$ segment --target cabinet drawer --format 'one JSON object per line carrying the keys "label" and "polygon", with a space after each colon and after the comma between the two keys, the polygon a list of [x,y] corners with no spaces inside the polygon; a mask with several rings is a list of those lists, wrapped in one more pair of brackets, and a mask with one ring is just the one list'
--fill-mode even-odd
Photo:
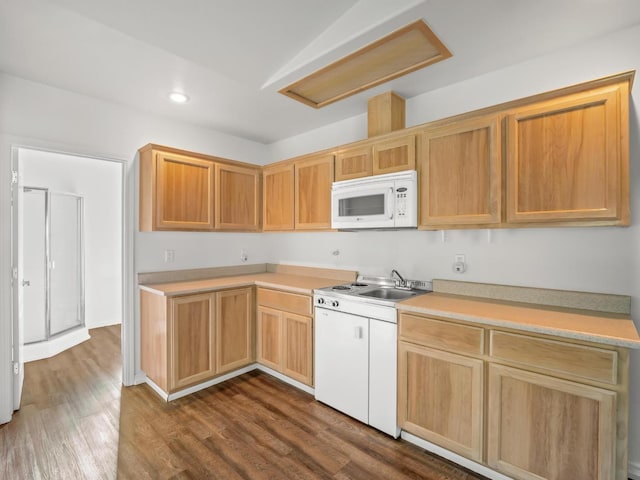
{"label": "cabinet drawer", "polygon": [[312,315],[312,298],[306,295],[290,293],[276,290],[262,288],[258,288],[257,301],[258,299],[258,305],[265,306],[288,312],[297,313],[303,315]]}
{"label": "cabinet drawer", "polygon": [[490,334],[490,353],[492,357],[520,364],[532,366],[558,374],[562,374],[610,384],[617,384],[617,352],[600,348],[520,335],[492,330]]}
{"label": "cabinet drawer", "polygon": [[462,353],[481,355],[484,350],[484,329],[478,327],[462,325],[415,315],[401,313],[399,332],[401,338],[407,341],[441,349]]}

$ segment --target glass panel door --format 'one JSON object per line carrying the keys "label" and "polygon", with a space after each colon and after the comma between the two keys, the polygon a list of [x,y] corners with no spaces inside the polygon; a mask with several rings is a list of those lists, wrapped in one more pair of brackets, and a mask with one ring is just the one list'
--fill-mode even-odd
{"label": "glass panel door", "polygon": [[71,194],[51,193],[50,198],[50,294],[50,335],[53,336],[70,329],[84,324],[83,244],[82,221],[83,198]]}

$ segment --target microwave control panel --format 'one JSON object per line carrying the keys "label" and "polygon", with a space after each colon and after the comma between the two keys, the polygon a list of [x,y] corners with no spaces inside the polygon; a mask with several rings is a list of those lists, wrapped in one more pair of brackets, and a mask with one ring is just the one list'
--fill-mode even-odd
{"label": "microwave control panel", "polygon": [[402,218],[406,216],[407,212],[407,187],[400,187],[396,189],[395,212],[396,216]]}

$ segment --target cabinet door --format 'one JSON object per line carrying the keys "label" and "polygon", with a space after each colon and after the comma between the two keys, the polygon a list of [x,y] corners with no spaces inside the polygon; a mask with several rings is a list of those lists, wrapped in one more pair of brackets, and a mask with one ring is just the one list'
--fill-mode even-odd
{"label": "cabinet door", "polygon": [[520,479],[561,479],[602,480],[615,478],[616,398],[616,394],[609,391],[499,365],[489,365],[488,452],[488,463],[492,467]]}
{"label": "cabinet door", "polygon": [[213,162],[175,154],[156,152],[156,160],[155,229],[160,230],[214,230],[214,203],[213,196],[214,174],[214,166]]}
{"label": "cabinet door", "polygon": [[336,153],[335,162],[335,181],[338,181],[363,177],[372,175],[372,163],[371,146],[367,145],[343,150]]}
{"label": "cabinet door", "polygon": [[282,352],[283,348],[282,337],[282,312],[261,306],[258,307],[257,326],[257,361],[262,364],[277,371],[281,371],[282,365]]}
{"label": "cabinet door", "polygon": [[260,173],[258,169],[222,164],[216,164],[216,206],[215,210],[216,228],[220,230],[259,230],[259,209],[258,204],[260,180]]}
{"label": "cabinet door", "polygon": [[303,160],[295,162],[295,229],[303,229],[314,230],[331,228],[331,188],[334,176],[334,155],[328,155]]}
{"label": "cabinet door", "polygon": [[628,224],[628,185],[627,158],[628,126],[627,111],[628,97],[626,84],[611,86],[518,109],[507,118],[507,222],[525,222],[587,220],[619,220],[621,224]]}
{"label": "cabinet door", "polygon": [[482,461],[483,409],[483,361],[458,355],[401,342],[399,344],[398,421],[401,428],[422,438],[476,461]]}
{"label": "cabinet door", "polygon": [[372,148],[373,162],[373,174],[376,175],[389,173],[406,170],[413,170],[416,168],[415,153],[415,135],[410,135],[378,142],[374,144]]}
{"label": "cabinet door", "polygon": [[249,364],[254,361],[253,344],[253,300],[252,287],[216,292],[216,370],[218,374],[233,370]]}
{"label": "cabinet door", "polygon": [[501,221],[502,183],[501,162],[501,140],[498,116],[492,116],[461,121],[449,126],[425,130],[420,139],[420,225],[426,226],[445,225],[499,224]]}
{"label": "cabinet door", "polygon": [[286,230],[294,230],[294,164],[289,164],[272,167],[265,167],[263,171],[263,230],[267,231]]}
{"label": "cabinet door", "polygon": [[215,330],[214,326],[215,302],[214,294],[198,294],[172,298],[169,302],[170,313],[169,324],[170,337],[169,342],[170,373],[169,390],[174,391],[186,386],[207,380],[215,375]]}
{"label": "cabinet door", "polygon": [[311,317],[282,312],[282,319],[283,348],[282,359],[282,373],[301,382],[313,386],[313,321]]}

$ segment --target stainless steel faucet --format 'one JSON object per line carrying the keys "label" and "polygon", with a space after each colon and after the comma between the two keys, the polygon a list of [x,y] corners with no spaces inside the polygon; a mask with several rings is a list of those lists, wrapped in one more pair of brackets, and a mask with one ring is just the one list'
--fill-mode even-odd
{"label": "stainless steel faucet", "polygon": [[394,274],[401,280],[398,282],[398,286],[406,286],[406,281],[404,278],[397,270],[393,269],[391,272],[391,273],[392,278]]}

